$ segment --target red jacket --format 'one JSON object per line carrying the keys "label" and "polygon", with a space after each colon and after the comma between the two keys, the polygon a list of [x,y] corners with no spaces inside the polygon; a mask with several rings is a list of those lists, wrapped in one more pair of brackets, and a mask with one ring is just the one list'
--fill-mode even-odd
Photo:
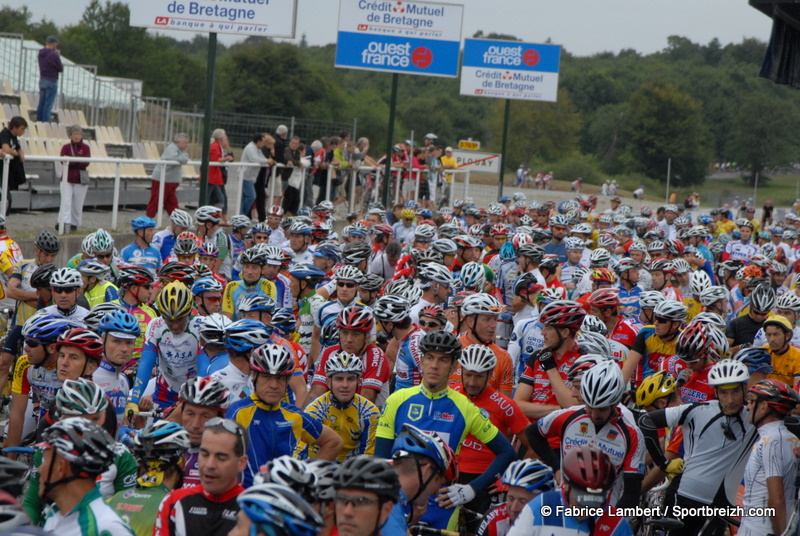
{"label": "red jacket", "polygon": [[[221,167],[215,166],[209,166],[208,177],[208,183],[214,185],[224,185]],[[219,141],[215,141],[210,145],[209,156],[209,162],[219,162],[223,156],[223,151]]]}

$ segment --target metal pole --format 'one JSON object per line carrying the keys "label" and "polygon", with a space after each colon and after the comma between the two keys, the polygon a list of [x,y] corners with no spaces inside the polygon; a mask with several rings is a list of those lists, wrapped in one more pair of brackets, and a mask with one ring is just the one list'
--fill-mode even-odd
{"label": "metal pole", "polygon": [[430,202],[433,204],[434,210],[438,210],[438,205],[436,195],[437,191],[438,181],[439,176],[438,173],[434,174],[432,178],[430,171],[428,173],[429,193]]}
{"label": "metal pole", "polygon": [[117,231],[118,218],[119,206],[119,199],[121,180],[121,162],[117,162],[115,166],[116,170],[115,172],[114,189],[113,197],[112,216],[112,225],[111,227],[113,231]]}
{"label": "metal pole", "polygon": [[464,189],[464,198],[468,197],[470,178],[471,171],[467,170],[465,178]]}
{"label": "metal pole", "polygon": [[0,200],[0,213],[5,217],[8,211],[9,206],[8,204],[9,180],[8,182],[10,162],[13,158],[9,155],[4,156],[4,163],[2,173],[2,200]]}
{"label": "metal pole", "polygon": [[[383,198],[383,203],[386,209],[389,210],[390,190],[393,139],[398,87],[399,74],[393,72],[392,77],[392,82],[388,123],[387,146],[385,160],[385,169],[384,173],[385,179]],[[400,177],[398,175],[398,185],[400,181]]]}
{"label": "metal pole", "polygon": [[352,139],[355,141],[357,141],[357,117],[353,119],[353,128]]}
{"label": "metal pole", "polygon": [[[239,207],[237,209],[242,211],[240,213],[250,217],[249,211],[242,210],[243,190],[243,180],[244,167],[240,165],[238,176],[238,185],[236,199],[236,203],[235,207]],[[252,209],[252,205],[250,208]]]}
{"label": "metal pole", "polygon": [[[503,189],[505,170],[505,161],[507,145],[507,136],[509,120],[511,99],[506,99],[505,103],[501,150],[501,158],[499,175],[498,200],[503,194]],[[467,177],[469,177],[468,173]]]}
{"label": "metal pole", "polygon": [[60,189],[61,197],[60,208],[58,218],[59,235],[63,235],[65,232],[66,202],[67,196],[68,172],[69,162],[64,161],[62,169],[62,175],[60,183]]}
{"label": "metal pole", "polygon": [[277,180],[276,178],[278,165],[274,165],[272,168],[270,183],[270,195],[269,210],[272,207],[274,200],[275,181]]}
{"label": "metal pole", "polygon": [[290,139],[294,136],[295,124],[295,117],[293,116],[291,117],[290,128],[289,139]]}
{"label": "metal pole", "polygon": [[203,206],[207,204],[208,195],[208,171],[212,115],[213,109],[215,66],[217,43],[217,33],[211,32],[209,38],[207,56],[207,72],[202,146],[200,177],[199,205]]}
{"label": "metal pole", "polygon": [[165,189],[165,179],[166,165],[162,165],[159,180],[158,212],[157,213],[157,226],[160,230],[162,224],[163,212],[164,207]]}
{"label": "metal pole", "polygon": [[[402,169],[398,169],[398,179],[396,182],[395,200],[394,201],[396,205],[399,202],[400,196],[401,187],[403,180],[411,180],[409,179],[403,179],[402,176]],[[387,211],[391,208],[387,206]]]}
{"label": "metal pole", "polygon": [[666,194],[665,199],[665,203],[669,203],[670,186],[671,164],[671,158],[668,159],[667,177]]}
{"label": "metal pole", "polygon": [[350,197],[349,204],[351,213],[358,212],[356,208],[357,202],[355,195],[357,176],[358,171],[352,168],[350,170]]}
{"label": "metal pole", "polygon": [[307,168],[303,168],[303,178],[301,183],[299,207],[302,208],[304,207],[305,196],[307,175]]}
{"label": "metal pole", "polygon": [[414,171],[415,181],[415,186],[414,201],[418,203],[419,203],[419,194],[421,178],[421,173],[419,170],[415,170],[417,171]]}
{"label": "metal pole", "polygon": [[326,187],[325,200],[330,201],[331,194],[331,190],[332,184],[331,186],[332,178],[332,166],[329,166],[327,170],[327,180]]}

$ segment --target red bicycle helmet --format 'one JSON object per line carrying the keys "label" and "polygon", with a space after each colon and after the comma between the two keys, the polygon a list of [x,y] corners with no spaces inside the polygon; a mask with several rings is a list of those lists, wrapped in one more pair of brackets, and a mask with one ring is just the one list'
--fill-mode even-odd
{"label": "red bicycle helmet", "polygon": [[652,262],[649,269],[652,272],[658,271],[666,273],[674,273],[674,267],[671,261],[664,259],[659,259]]}
{"label": "red bicycle helmet", "polygon": [[703,358],[708,357],[708,332],[709,325],[701,322],[693,322],[685,329],[680,334],[676,342],[675,353],[677,357],[689,363]]}
{"label": "red bicycle helmet", "polygon": [[563,477],[570,486],[592,494],[601,494],[610,489],[616,478],[616,471],[608,455],[597,447],[586,445],[570,449],[564,458],[562,465]]}
{"label": "red bicycle helmet", "polygon": [[356,305],[342,310],[338,315],[335,326],[339,329],[343,329],[366,332],[370,332],[373,328],[374,324],[374,319],[373,315],[369,309],[363,306]]}
{"label": "red bicycle helmet", "polygon": [[559,300],[549,304],[540,312],[540,321],[543,325],[547,325],[558,328],[568,328],[575,331],[579,330],[586,315],[586,311],[578,302],[567,300]]}
{"label": "red bicycle helmet", "polygon": [[394,232],[390,224],[383,223],[373,226],[371,229],[373,233],[379,234],[383,234],[389,236],[393,236]]}
{"label": "red bicycle helmet", "polygon": [[599,268],[592,270],[590,278],[592,282],[613,284],[615,281],[615,277],[612,271],[608,268]]}
{"label": "red bicycle helmet", "polygon": [[60,335],[55,345],[57,350],[65,346],[75,347],[80,349],[89,357],[94,359],[99,362],[102,358],[104,349],[103,343],[101,339],[96,333],[84,328],[74,328]]}
{"label": "red bicycle helmet", "polygon": [[667,251],[672,255],[679,256],[684,254],[685,248],[684,244],[680,241],[675,239],[668,239],[664,241]]}
{"label": "red bicycle helmet", "polygon": [[781,381],[773,379],[767,379],[757,382],[747,391],[757,396],[759,400],[766,401],[768,406],[779,414],[786,415],[790,414],[800,402],[800,395],[793,389]]}
{"label": "red bicycle helmet", "polygon": [[590,307],[595,307],[601,309],[605,307],[616,307],[620,305],[619,293],[618,289],[608,288],[603,288],[595,291],[590,295],[587,302]]}
{"label": "red bicycle helmet", "polygon": [[440,306],[436,305],[430,305],[423,308],[419,313],[419,317],[427,317],[432,318],[442,323],[442,325],[446,324],[447,320],[443,310]]}

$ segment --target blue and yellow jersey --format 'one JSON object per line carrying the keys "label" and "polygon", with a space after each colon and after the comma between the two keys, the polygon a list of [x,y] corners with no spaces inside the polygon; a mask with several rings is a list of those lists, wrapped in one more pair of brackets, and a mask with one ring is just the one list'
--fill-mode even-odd
{"label": "blue and yellow jersey", "polygon": [[660,363],[663,359],[671,357],[676,354],[675,348],[678,337],[668,342],[663,341],[655,332],[655,326],[651,325],[646,325],[641,329],[637,335],[631,350],[637,352],[643,356],[643,358],[634,372],[632,378],[637,385],[647,377],[659,370]]}
{"label": "blue and yellow jersey", "polygon": [[113,283],[106,281],[100,281],[91,290],[84,292],[84,296],[89,304],[89,308],[92,309],[101,303],[111,302],[119,298],[118,289]]}
{"label": "blue and yellow jersey", "polygon": [[687,318],[686,322],[687,324],[693,320],[703,309],[703,305],[692,297],[684,297],[682,301],[687,308]]}
{"label": "blue and yellow jersey", "polygon": [[238,320],[238,316],[237,303],[242,296],[252,293],[260,293],[273,299],[276,299],[276,289],[275,284],[271,281],[261,278],[253,286],[248,286],[243,280],[231,281],[225,287],[222,303],[222,312],[232,315],[233,321]]}
{"label": "blue and yellow jersey", "polygon": [[300,442],[315,444],[321,434],[323,424],[309,414],[292,405],[282,402],[274,406],[265,404],[254,394],[247,398],[241,399],[233,403],[226,412],[226,417],[236,421],[248,429],[250,438],[247,451],[248,463],[242,483],[245,488],[250,487],[260,467],[275,458],[284,455],[292,455]]}
{"label": "blue and yellow jersey", "polygon": [[[376,430],[380,416],[380,412],[374,404],[360,395],[356,394],[353,400],[344,407],[335,400],[330,390],[311,402],[306,408],[306,412],[316,419],[333,429],[343,440],[343,448],[337,459],[340,463],[351,457],[359,456],[363,454],[374,455]],[[313,455],[316,449],[312,446],[309,450],[309,455]]]}
{"label": "blue and yellow jersey", "polygon": [[120,304],[128,313],[135,317],[140,326],[141,332],[140,336],[134,341],[134,350],[132,356],[132,360],[139,360],[144,346],[145,335],[150,321],[159,316],[153,308],[144,303],[137,305],[131,305],[121,299],[117,299],[114,303]]}
{"label": "blue and yellow jersey", "polygon": [[379,422],[376,437],[392,440],[399,434],[404,424],[408,423],[424,431],[432,431],[437,433],[453,450],[457,455],[467,435],[471,434],[485,445],[495,438],[499,431],[483,412],[464,395],[449,388],[434,394],[425,389],[424,384],[398,390],[388,397]]}

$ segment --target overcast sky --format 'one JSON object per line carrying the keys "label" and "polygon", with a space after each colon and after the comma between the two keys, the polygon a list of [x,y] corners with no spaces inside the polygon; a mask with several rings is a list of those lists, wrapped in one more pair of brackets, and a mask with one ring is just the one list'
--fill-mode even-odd
{"label": "overcast sky", "polygon": [[[630,47],[644,54],[664,49],[668,35],[681,35],[704,45],[716,37],[723,43],[738,43],[745,37],[754,37],[764,41],[769,40],[771,20],[748,5],[747,0],[673,0],[669,2],[654,2],[634,0],[464,0],[463,38],[469,37],[477,31],[511,34],[528,42],[543,42],[548,38],[575,54],[582,56],[604,51],[616,52]],[[335,42],[339,3],[335,0],[298,0],[297,38],[305,34],[309,43],[315,45]],[[26,4],[37,21],[44,17],[63,25],[77,23],[90,0],[27,0]],[[169,34],[178,39],[190,38],[192,33],[176,31]],[[220,40],[227,44],[235,43],[237,36],[220,36]]]}

